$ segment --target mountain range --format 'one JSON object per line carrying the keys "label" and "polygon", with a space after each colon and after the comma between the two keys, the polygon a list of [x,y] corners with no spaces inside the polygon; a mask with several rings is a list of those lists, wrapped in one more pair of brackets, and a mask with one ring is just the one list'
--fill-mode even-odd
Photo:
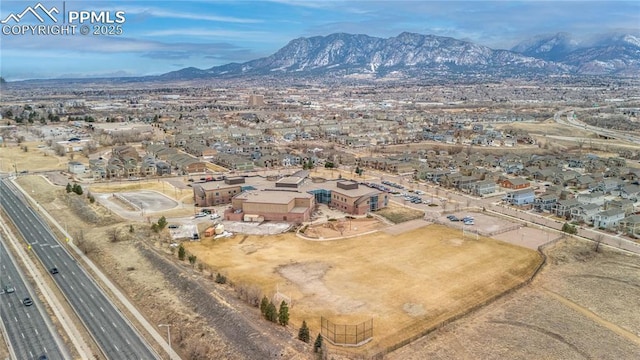
{"label": "mountain range", "polygon": [[604,35],[588,43],[575,40],[569,34],[563,33],[536,37],[522,42],[509,50],[498,50],[455,38],[404,32],[395,37],[381,38],[358,34],[335,33],[326,36],[304,37],[295,39],[270,56],[241,63],[232,63],[207,69],[187,68],[160,75],[159,80],[184,80],[200,78],[227,78],[270,75],[287,76],[301,76],[391,78],[459,76],[472,77],[529,77],[559,75],[603,75],[627,77],[640,75],[640,36],[629,34]]}

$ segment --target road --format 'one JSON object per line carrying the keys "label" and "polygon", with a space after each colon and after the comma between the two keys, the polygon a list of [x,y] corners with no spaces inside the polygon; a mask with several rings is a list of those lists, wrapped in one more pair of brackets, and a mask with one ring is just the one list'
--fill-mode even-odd
{"label": "road", "polygon": [[[601,128],[589,125],[583,122],[577,120],[577,116],[574,117],[576,111],[570,110],[562,110],[554,113],[554,121],[560,124],[574,127],[583,130],[588,130],[604,137],[624,140],[638,144],[640,144],[640,136],[637,136],[628,132]],[[566,116],[562,116],[566,113]]]}
{"label": "road", "polygon": [[[536,225],[560,232],[565,221],[561,221],[530,211],[525,211],[514,208],[510,206],[501,204],[500,198],[479,198],[440,187],[436,185],[420,182],[418,183],[412,183],[409,187],[426,191],[428,194],[421,197],[428,200],[431,195],[438,204],[438,199],[443,200],[447,200],[441,204],[446,207],[448,204],[448,210],[459,208],[463,209],[468,204],[477,208],[484,208],[487,212],[492,213],[513,219],[513,220],[532,225]],[[600,241],[604,244],[623,250],[635,253],[640,254],[640,244],[623,238],[619,235],[615,235],[588,228],[578,227],[578,236],[595,241]],[[373,176],[401,184],[407,185],[408,180],[401,176],[369,171],[369,176]],[[432,210],[425,206],[402,202],[407,206],[423,210]],[[449,205],[452,201],[457,203],[458,206]],[[438,197],[434,197],[437,188]]]}
{"label": "road", "polygon": [[[8,339],[16,359],[37,359],[42,355],[46,355],[48,359],[57,360],[69,359],[68,350],[61,345],[63,344],[44,309],[29,283],[25,281],[22,273],[19,269],[4,243],[5,239],[0,236],[0,281],[3,286],[0,292],[0,316]],[[25,306],[21,301],[26,297],[30,297],[35,302],[30,306]],[[8,293],[3,290],[8,285],[14,288],[16,292]]]}
{"label": "road", "polygon": [[0,184],[0,204],[5,210],[42,264],[46,269],[57,268],[59,273],[52,275],[55,282],[77,315],[81,320],[105,356],[109,359],[159,359],[155,353],[119,310],[113,304],[102,290],[59,242],[50,229],[32,209],[24,203],[13,185],[3,180]]}

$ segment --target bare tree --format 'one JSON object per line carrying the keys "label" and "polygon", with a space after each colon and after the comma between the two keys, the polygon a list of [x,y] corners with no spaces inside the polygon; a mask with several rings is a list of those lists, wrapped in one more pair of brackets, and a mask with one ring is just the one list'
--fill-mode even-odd
{"label": "bare tree", "polygon": [[603,240],[603,234],[600,234],[596,236],[595,241],[595,246],[594,250],[599,253],[600,252],[601,244]]}

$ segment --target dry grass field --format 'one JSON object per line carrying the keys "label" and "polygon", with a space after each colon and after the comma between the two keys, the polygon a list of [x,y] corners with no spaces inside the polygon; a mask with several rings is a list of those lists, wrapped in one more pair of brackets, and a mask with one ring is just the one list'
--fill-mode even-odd
{"label": "dry grass field", "polygon": [[[63,170],[67,168],[69,158],[56,156],[53,151],[43,148],[38,148],[38,145],[43,145],[43,142],[24,142],[19,146],[15,145],[0,147],[0,172],[14,172],[17,168],[17,172],[24,171]],[[21,146],[27,146],[28,151],[26,152],[21,149]]]}
{"label": "dry grass field", "polygon": [[466,317],[455,322],[385,357],[391,360],[457,359],[636,359],[640,353],[640,289],[640,257],[605,249],[600,253],[593,252],[593,244],[575,240],[564,240],[547,251],[548,262],[541,273],[530,286],[509,295]]}
{"label": "dry grass field", "polygon": [[187,250],[213,269],[224,274],[234,283],[257,285],[270,297],[277,288],[294,302],[290,312],[292,325],[297,328],[305,319],[314,334],[319,331],[320,315],[340,324],[353,324],[374,318],[374,340],[362,348],[364,352],[375,352],[397,343],[470,308],[520,283],[529,277],[542,258],[536,252],[487,238],[462,240],[460,233],[438,225],[431,225],[394,235],[381,232],[338,241],[323,242],[302,240],[290,233],[273,236],[239,236],[218,240],[208,240],[185,244]]}
{"label": "dry grass field", "polygon": [[596,138],[596,137],[592,132],[574,128],[572,128],[570,134],[568,134],[566,125],[556,123],[553,119],[540,122],[528,122],[530,123],[523,122],[515,123],[495,124],[494,127],[499,130],[504,130],[509,128],[514,129],[523,130],[531,134],[564,136],[569,135],[576,137],[589,138],[589,137]]}
{"label": "dry grass field", "polygon": [[376,214],[381,216],[393,223],[396,224],[412,220],[419,219],[423,218],[425,214],[424,211],[418,210],[412,208],[400,206],[392,203],[387,207],[376,211]]}

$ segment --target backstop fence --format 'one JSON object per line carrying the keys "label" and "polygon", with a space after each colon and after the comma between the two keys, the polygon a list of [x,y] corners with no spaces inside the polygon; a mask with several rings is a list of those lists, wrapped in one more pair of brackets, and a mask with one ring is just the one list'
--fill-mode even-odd
{"label": "backstop fence", "polygon": [[321,316],[321,335],[332,344],[344,346],[360,346],[370,341],[373,336],[373,319],[368,320],[358,324],[352,325],[336,324]]}

